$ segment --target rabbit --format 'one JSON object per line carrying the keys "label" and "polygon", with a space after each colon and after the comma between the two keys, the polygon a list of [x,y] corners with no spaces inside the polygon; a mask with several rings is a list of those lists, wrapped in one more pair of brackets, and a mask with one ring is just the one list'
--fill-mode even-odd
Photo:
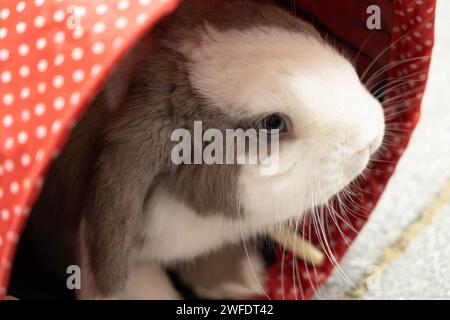
{"label": "rabbit", "polygon": [[[242,246],[274,227],[299,218],[312,207],[325,204],[365,170],[371,157],[382,144],[384,133],[384,116],[381,104],[365,88],[350,61],[322,38],[312,25],[276,6],[248,0],[224,1],[183,0],[177,10],[162,21],[126,56],[75,127],[65,147],[49,169],[40,197],[31,214],[26,233],[36,253],[52,272],[64,275],[67,265],[80,264],[83,277],[81,298],[182,298],[167,276],[166,268],[177,268],[182,282],[194,287],[197,293],[207,298],[238,298],[261,294],[264,269],[263,257],[256,250],[244,251]],[[201,121],[204,129],[258,129],[276,130],[279,141],[279,168],[274,174],[261,175],[261,164],[174,164],[170,156],[176,143],[171,139],[174,131],[181,127],[193,133],[195,121]],[[215,284],[214,278],[206,271],[217,268],[225,260],[231,274]],[[192,263],[204,271],[176,267]]]}

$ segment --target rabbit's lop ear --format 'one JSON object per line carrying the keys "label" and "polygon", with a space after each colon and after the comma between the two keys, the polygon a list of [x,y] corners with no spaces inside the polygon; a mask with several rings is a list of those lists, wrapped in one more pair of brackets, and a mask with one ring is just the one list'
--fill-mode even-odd
{"label": "rabbit's lop ear", "polygon": [[169,139],[165,139],[164,135],[169,130],[163,126],[167,121],[162,110],[157,107],[149,106],[153,104],[140,96],[131,94],[119,109],[113,120],[107,125],[102,137],[102,144],[84,206],[83,215],[85,222],[85,237],[84,241],[87,247],[91,270],[95,279],[95,285],[99,294],[108,297],[119,291],[126,281],[129,256],[133,246],[140,222],[143,217],[142,212],[145,199],[156,177],[168,162]]}

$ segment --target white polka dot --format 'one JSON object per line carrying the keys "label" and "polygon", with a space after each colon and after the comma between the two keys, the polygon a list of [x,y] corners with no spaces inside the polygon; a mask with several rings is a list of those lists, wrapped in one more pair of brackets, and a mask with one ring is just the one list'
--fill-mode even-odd
{"label": "white polka dot", "polygon": [[22,166],[27,167],[29,166],[31,162],[31,158],[29,154],[23,154],[21,157],[21,162]]}
{"label": "white polka dot", "polygon": [[65,99],[62,97],[58,97],[54,100],[53,104],[53,108],[54,106],[55,110],[59,110],[58,111],[64,108],[65,104]]}
{"label": "white polka dot", "polygon": [[16,8],[16,12],[20,13],[21,12],[25,9],[26,5],[25,1],[21,1],[17,4]]}
{"label": "white polka dot", "polygon": [[43,5],[45,1],[46,0],[35,0],[35,2],[34,2],[36,7],[39,7]]}
{"label": "white polka dot", "polygon": [[37,86],[37,91],[40,95],[41,94],[45,93],[47,89],[47,85],[46,82],[39,82]]}
{"label": "white polka dot", "polygon": [[147,13],[142,13],[138,15],[136,19],[136,23],[139,25],[141,25],[147,21],[148,17]]}
{"label": "white polka dot", "polygon": [[101,15],[105,14],[108,10],[108,6],[105,4],[101,4],[96,7],[95,11],[97,15]]}
{"label": "white polka dot", "polygon": [[65,12],[62,10],[57,10],[53,15],[53,20],[56,22],[60,22],[64,20],[65,16]]}
{"label": "white polka dot", "polygon": [[120,47],[123,43],[123,42],[122,38],[118,37],[119,38],[115,38],[113,41],[112,45],[115,49],[116,48]]}
{"label": "white polka dot", "polygon": [[75,16],[80,18],[86,15],[87,9],[84,7],[80,5],[77,5],[75,8],[73,13]]}
{"label": "white polka dot", "polygon": [[64,61],[64,59],[65,59],[63,54],[59,54],[55,57],[54,61],[54,65],[57,66],[61,66]]}
{"label": "white polka dot", "polygon": [[115,22],[115,27],[118,29],[122,29],[126,27],[128,23],[128,21],[126,17],[122,17],[118,18]]}
{"label": "white polka dot", "polygon": [[9,57],[9,51],[7,49],[3,48],[1,49],[0,50],[0,61],[6,61]]}
{"label": "white polka dot", "polygon": [[35,107],[34,111],[37,116],[42,116],[45,112],[46,108],[44,103],[38,103]]}
{"label": "white polka dot", "polygon": [[0,27],[0,39],[2,39],[6,38],[7,34],[8,34],[8,30],[6,28],[2,27],[1,29]]}
{"label": "white polka dot", "polygon": [[80,94],[77,92],[75,92],[71,94],[70,100],[70,104],[73,105],[77,105],[79,103],[80,99]]}
{"label": "white polka dot", "polygon": [[41,15],[37,16],[34,20],[34,26],[37,28],[41,28],[45,25],[46,21],[44,16]]}
{"label": "white polka dot", "polygon": [[12,194],[16,194],[18,193],[20,188],[19,184],[15,181],[13,182],[9,185],[9,192],[10,190]]}
{"label": "white polka dot", "polygon": [[10,150],[14,145],[14,139],[10,137],[6,139],[4,143],[4,145],[5,149]]}
{"label": "white polka dot", "polygon": [[[7,239],[12,242],[16,242],[18,240],[18,236],[13,231],[9,231],[7,234]],[[11,192],[13,193],[17,193],[19,189],[19,186],[17,182],[13,182],[11,185]],[[6,268],[8,264],[9,266],[9,262],[5,263],[7,261],[4,261]],[[15,186],[13,192],[13,184],[18,186]]]}
{"label": "white polka dot", "polygon": [[14,171],[15,166],[13,161],[11,160],[6,160],[4,164],[4,168],[6,172],[10,172]]}
{"label": "white polka dot", "polygon": [[29,52],[29,46],[26,44],[21,44],[18,49],[18,51],[19,55],[24,56],[28,54]]}
{"label": "white polka dot", "polygon": [[82,27],[78,27],[74,29],[73,34],[72,34],[75,39],[80,39],[84,34],[84,29]]}
{"label": "white polka dot", "polygon": [[80,60],[83,56],[84,53],[82,48],[77,47],[72,50],[71,56],[73,60]]}
{"label": "white polka dot", "polygon": [[2,122],[4,127],[7,128],[11,127],[13,123],[13,119],[12,115],[8,115],[10,114],[4,116]]}
{"label": "white polka dot", "polygon": [[85,74],[83,70],[79,69],[75,71],[74,72],[72,76],[73,81],[77,83],[82,82],[84,80],[85,76]]}
{"label": "white polka dot", "polygon": [[54,133],[58,133],[60,131],[61,127],[61,121],[59,120],[55,120],[52,125],[51,128],[51,132]]}
{"label": "white polka dot", "polygon": [[27,28],[27,24],[26,23],[22,21],[23,22],[19,22],[16,26],[16,32],[20,34],[24,32],[25,32],[26,28]]}
{"label": "white polka dot", "polygon": [[23,110],[21,113],[21,117],[22,121],[26,122],[30,120],[31,116],[31,114],[29,110]]}
{"label": "white polka dot", "polygon": [[22,65],[19,70],[19,72],[20,76],[25,78],[29,76],[30,74],[30,67],[27,65]]}
{"label": "white polka dot", "polygon": [[9,17],[10,13],[9,9],[7,8],[5,8],[1,10],[0,13],[0,18],[1,20],[5,20]]}
{"label": "white polka dot", "polygon": [[427,29],[431,29],[433,26],[434,25],[430,22],[429,22],[425,24],[425,26]]}
{"label": "white polka dot", "polygon": [[9,93],[8,93],[3,96],[3,103],[8,106],[12,104],[14,100],[14,98],[13,94]]}
{"label": "white polka dot", "polygon": [[19,144],[23,144],[27,142],[28,140],[28,135],[25,131],[21,131],[18,135],[17,139]]}
{"label": "white polka dot", "polygon": [[92,47],[92,50],[94,54],[98,55],[103,53],[105,49],[105,46],[103,42],[98,41],[94,43]]}
{"label": "white polka dot", "polygon": [[45,126],[41,125],[39,126],[38,126],[36,130],[36,134],[37,138],[42,139],[46,137],[47,133],[47,128]]}
{"label": "white polka dot", "polygon": [[11,81],[12,75],[10,71],[5,71],[1,74],[1,78],[0,76],[2,82],[5,83],[9,83]]}
{"label": "white polka dot", "polygon": [[54,77],[52,83],[55,88],[60,88],[62,87],[64,83],[64,79],[63,76],[59,75],[58,75]]}
{"label": "white polka dot", "polygon": [[122,10],[127,10],[129,7],[129,1],[127,0],[122,0],[118,2],[117,6],[119,10],[124,11]]}
{"label": "white polka dot", "polygon": [[91,75],[95,77],[96,76],[100,73],[102,69],[101,65],[95,64],[97,65],[94,65],[91,69]]}
{"label": "white polka dot", "polygon": [[41,50],[45,48],[47,44],[47,42],[46,38],[42,37],[40,38],[36,41],[36,48],[39,50]]}
{"label": "white polka dot", "polygon": [[24,99],[23,100],[27,99],[30,95],[31,91],[30,89],[31,88],[26,87],[22,88],[22,90],[20,90],[20,98]]}
{"label": "white polka dot", "polygon": [[63,31],[59,31],[55,33],[54,38],[54,42],[60,44],[64,42],[65,38],[65,33]]}
{"label": "white polka dot", "polygon": [[8,210],[6,209],[2,209],[0,216],[3,221],[5,221],[9,220],[10,214]]}
{"label": "white polka dot", "polygon": [[105,31],[106,27],[105,23],[101,22],[96,23],[93,27],[93,29],[92,29],[94,33],[99,34],[103,33]]}
{"label": "white polka dot", "polygon": [[13,213],[16,215],[20,215],[23,211],[23,210],[22,206],[18,205],[15,205],[13,209]]}
{"label": "white polka dot", "polygon": [[146,6],[150,4],[151,4],[152,0],[139,0],[139,2],[142,6]]}
{"label": "white polka dot", "polygon": [[31,186],[31,180],[29,178],[25,178],[23,181],[23,186],[24,188],[29,189]]}

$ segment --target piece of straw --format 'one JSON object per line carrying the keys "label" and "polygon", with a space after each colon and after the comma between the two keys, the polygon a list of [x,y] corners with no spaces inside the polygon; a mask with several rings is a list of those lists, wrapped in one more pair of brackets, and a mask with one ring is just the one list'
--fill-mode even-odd
{"label": "piece of straw", "polygon": [[313,266],[318,266],[324,263],[325,258],[325,254],[318,248],[311,243],[287,228],[282,229],[277,229],[269,232],[269,236],[276,242],[286,249],[292,251],[296,257],[304,261]]}

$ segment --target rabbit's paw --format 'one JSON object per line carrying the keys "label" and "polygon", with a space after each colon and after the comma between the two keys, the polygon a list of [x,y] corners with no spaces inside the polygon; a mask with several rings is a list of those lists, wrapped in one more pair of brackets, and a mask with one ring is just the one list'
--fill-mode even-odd
{"label": "rabbit's paw", "polygon": [[264,295],[264,277],[265,265],[263,257],[259,252],[255,251],[248,252],[248,256],[243,250],[227,250],[222,252],[205,258],[192,264],[183,267],[181,272],[178,273],[182,281],[196,294],[202,298],[213,299],[244,299]]}

